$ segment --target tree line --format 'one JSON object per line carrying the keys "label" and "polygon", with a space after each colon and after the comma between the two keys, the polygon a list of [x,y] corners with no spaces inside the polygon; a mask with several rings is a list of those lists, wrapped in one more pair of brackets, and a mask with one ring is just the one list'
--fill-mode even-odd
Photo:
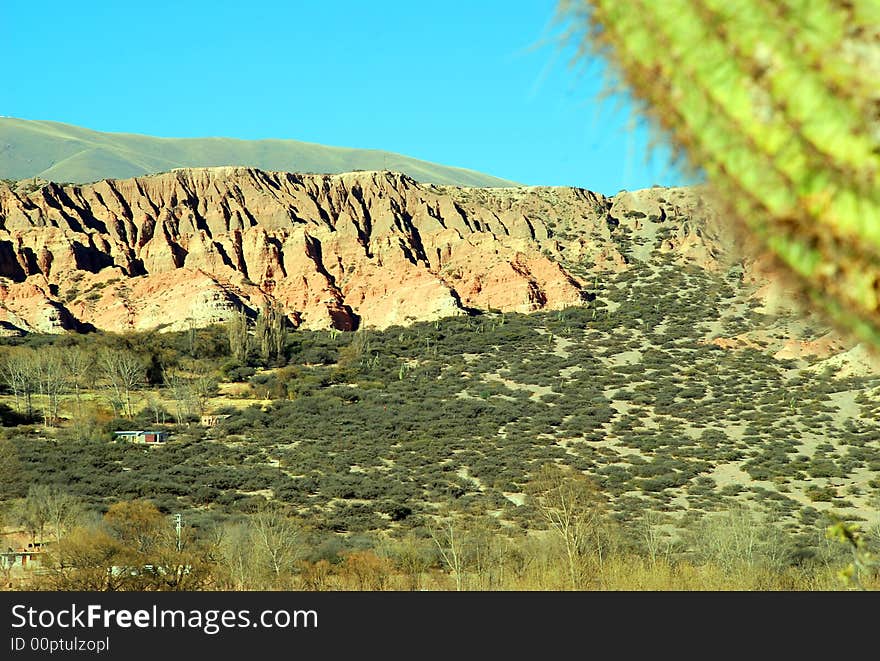
{"label": "tree line", "polygon": [[[38,397],[42,405],[39,415],[46,427],[60,424],[59,405],[63,395],[72,395],[72,422],[80,422],[91,413],[87,404],[95,400],[85,398],[86,393],[100,393],[102,399],[112,410],[115,417],[134,418],[139,409],[137,393],[150,384],[150,357],[132,350],[104,348],[94,352],[82,347],[45,346],[40,348],[14,347],[6,349],[0,361],[0,378],[13,396],[15,410],[30,420],[38,416],[34,398]],[[216,380],[205,374],[194,374],[179,364],[175,366],[160,366],[161,383],[170,399],[175,403],[174,417],[177,422],[183,422],[197,412],[203,414],[207,406],[207,400],[216,390]],[[158,424],[160,415],[155,402],[147,402],[155,411]]]}
{"label": "tree line", "polygon": [[[73,395],[72,419],[75,424],[92,414],[83,395],[90,392],[99,392],[116,417],[132,419],[142,407],[137,394],[147,387],[161,387],[173,405],[171,411],[164,411],[156,397],[149,397],[145,404],[157,424],[172,420],[178,423],[206,414],[209,399],[217,393],[218,358],[231,358],[234,364],[226,369],[250,365],[267,366],[283,362],[288,340],[288,321],[278,304],[266,304],[252,321],[242,310],[225,324],[213,329],[197,329],[193,326],[183,333],[166,335],[150,332],[127,336],[101,333],[101,339],[93,340],[89,336],[69,337],[35,346],[8,346],[0,353],[0,380],[13,397],[14,409],[27,420],[40,418],[46,427],[60,423],[60,403],[63,395]],[[207,346],[199,346],[200,339],[205,337]]]}

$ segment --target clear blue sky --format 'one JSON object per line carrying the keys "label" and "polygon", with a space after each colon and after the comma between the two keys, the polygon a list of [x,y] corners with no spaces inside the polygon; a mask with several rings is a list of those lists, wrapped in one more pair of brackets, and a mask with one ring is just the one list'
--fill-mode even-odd
{"label": "clear blue sky", "polygon": [[570,66],[571,51],[561,47],[555,0],[323,1],[305,0],[247,2],[211,1],[92,2],[2,0],[0,51],[8,69],[0,96],[0,114],[21,118],[54,120],[100,130],[177,137],[287,138],[330,145],[388,150],[435,162],[469,168],[532,185],[575,185],[610,194],[619,190],[686,183],[660,151],[647,159],[648,134],[644,127],[632,129],[628,106],[597,99],[603,86],[601,62]]}

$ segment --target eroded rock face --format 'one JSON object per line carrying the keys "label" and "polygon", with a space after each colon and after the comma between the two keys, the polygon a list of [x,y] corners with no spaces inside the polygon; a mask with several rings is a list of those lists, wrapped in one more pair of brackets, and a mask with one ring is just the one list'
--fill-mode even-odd
{"label": "eroded rock face", "polygon": [[587,270],[625,270],[628,261],[611,235],[626,231],[637,237],[664,228],[663,250],[694,253],[700,263],[713,259],[711,244],[671,212],[671,202],[657,201],[664,189],[629,193],[610,199],[579,188],[470,189],[419,184],[405,175],[385,172],[359,172],[336,175],[306,175],[227,167],[178,170],[160,175],[63,187],[51,182],[33,191],[0,185],[0,324],[28,331],[52,332],[81,327],[119,331],[152,328],[178,329],[222,321],[241,308],[256,310],[268,300],[280,301],[292,322],[308,328],[382,327],[464,313],[469,309],[519,311],[560,308],[582,302],[585,274],[574,275],[570,265],[584,263]]}

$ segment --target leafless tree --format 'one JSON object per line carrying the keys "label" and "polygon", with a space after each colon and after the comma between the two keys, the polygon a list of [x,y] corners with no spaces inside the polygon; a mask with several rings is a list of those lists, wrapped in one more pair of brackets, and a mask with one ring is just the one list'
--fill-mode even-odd
{"label": "leafless tree", "polygon": [[470,587],[479,590],[494,590],[504,584],[505,570],[513,550],[512,540],[491,525],[495,521],[489,517],[480,517],[469,526],[468,535],[468,561],[475,584]]}
{"label": "leafless tree", "polygon": [[649,510],[644,513],[638,527],[641,539],[652,565],[656,565],[661,556],[668,561],[672,550],[673,540],[666,528],[669,524],[668,518],[659,512]]}
{"label": "leafless tree", "polygon": [[32,398],[39,385],[34,350],[26,348],[11,348],[5,352],[0,368],[4,380],[13,393],[16,404],[16,409],[30,417],[33,411]]}
{"label": "leafless tree", "polygon": [[168,367],[163,367],[162,371],[164,383],[173,402],[175,407],[174,416],[177,423],[181,424],[192,414],[193,386],[190,379],[183,375],[179,370]]}
{"label": "leafless tree", "polygon": [[744,505],[738,505],[726,511],[713,513],[704,517],[689,534],[687,541],[693,555],[700,561],[714,564],[729,573],[734,574],[745,568],[753,569],[759,567],[777,571],[784,566],[787,549],[779,529],[771,524],[767,516],[753,511]]}
{"label": "leafless tree", "polygon": [[81,347],[76,346],[65,349],[63,353],[63,365],[66,371],[70,387],[74,393],[77,417],[82,415],[82,406],[81,395],[83,391],[88,389],[94,382],[94,374],[96,363],[96,357],[94,353]]}
{"label": "leafless tree", "polygon": [[23,511],[27,513],[29,529],[35,527],[39,528],[41,537],[46,530],[51,531],[54,541],[58,541],[75,527],[83,522],[86,510],[81,500],[54,486],[40,485],[35,485],[30,488],[24,503]]}
{"label": "leafless tree", "polygon": [[63,350],[55,347],[50,347],[35,353],[34,363],[38,379],[38,391],[46,398],[46,405],[43,412],[44,424],[48,427],[50,422],[54,424],[58,419],[60,397],[67,389],[69,381],[69,373],[64,364]]}
{"label": "leafless tree", "polygon": [[165,423],[166,411],[159,398],[151,394],[147,399],[147,407],[151,412],[157,425]]}
{"label": "leafless tree", "polygon": [[223,564],[224,575],[228,577],[229,587],[235,590],[241,590],[253,587],[253,557],[251,531],[246,523],[237,522],[227,524],[220,528],[217,544]]}
{"label": "leafless tree", "polygon": [[186,318],[187,328],[187,345],[189,356],[195,356],[197,333],[197,328],[198,328],[196,320],[191,317]]}
{"label": "leafless tree", "polygon": [[16,524],[20,526],[30,535],[32,544],[44,541],[45,531],[50,519],[47,503],[42,497],[38,487],[32,486],[28,492],[28,496],[15,504],[13,511],[13,517]]}
{"label": "leafless tree", "polygon": [[152,503],[142,500],[136,501],[119,501],[110,506],[103,518],[104,524],[115,538],[138,553],[150,553],[164,546],[170,546],[172,534],[172,529],[166,518]]}
{"label": "leafless tree", "polygon": [[411,532],[401,540],[394,542],[386,542],[385,552],[393,558],[397,568],[402,574],[406,582],[406,589],[413,591],[421,590],[423,582],[423,575],[431,565],[431,549],[430,542],[420,539]]}
{"label": "leafless tree", "polygon": [[578,589],[582,586],[584,575],[584,561],[591,552],[595,554],[600,566],[606,554],[605,508],[602,494],[584,474],[553,464],[545,464],[528,486],[533,502],[552,532],[556,534],[564,545],[571,588]]}
{"label": "leafless tree", "polygon": [[250,520],[251,533],[255,548],[259,552],[264,564],[269,568],[277,584],[279,584],[282,574],[291,571],[302,553],[301,526],[300,522],[288,516],[277,505],[266,509],[254,515]]}
{"label": "leafless tree", "polygon": [[100,352],[98,358],[98,364],[110,396],[111,405],[117,410],[121,408],[124,414],[131,419],[134,415],[132,393],[145,384],[146,367],[142,359],[136,354],[130,351],[105,349]]}
{"label": "leafless tree", "polygon": [[196,407],[200,415],[205,415],[208,411],[210,399],[216,395],[218,390],[218,385],[215,379],[204,373],[200,373],[193,381],[192,391]]}
{"label": "leafless tree", "polygon": [[467,536],[466,526],[460,517],[450,512],[434,521],[428,528],[430,534],[437,548],[443,562],[455,580],[456,590],[461,592],[464,588],[467,548]]}

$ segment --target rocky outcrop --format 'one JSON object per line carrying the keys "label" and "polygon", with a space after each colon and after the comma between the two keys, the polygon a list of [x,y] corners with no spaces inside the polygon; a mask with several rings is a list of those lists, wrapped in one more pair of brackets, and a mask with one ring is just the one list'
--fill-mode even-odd
{"label": "rocky outcrop", "polygon": [[629,261],[622,238],[649,237],[649,245],[704,262],[715,259],[713,243],[700,234],[702,225],[689,229],[676,210],[677,202],[661,197],[670,189],[655,189],[611,198],[575,188],[535,188],[485,189],[422,185],[405,175],[386,172],[357,172],[338,175],[307,175],[225,167],[178,170],[159,175],[76,186],[48,184],[14,188],[0,184],[0,323],[27,331],[54,331],[85,326],[116,331],[152,328],[178,329],[221,321],[240,309],[254,311],[271,299],[282,304],[292,322],[311,328],[383,327],[479,310],[526,311],[561,308],[583,302],[582,281],[591,270],[622,270]]}

